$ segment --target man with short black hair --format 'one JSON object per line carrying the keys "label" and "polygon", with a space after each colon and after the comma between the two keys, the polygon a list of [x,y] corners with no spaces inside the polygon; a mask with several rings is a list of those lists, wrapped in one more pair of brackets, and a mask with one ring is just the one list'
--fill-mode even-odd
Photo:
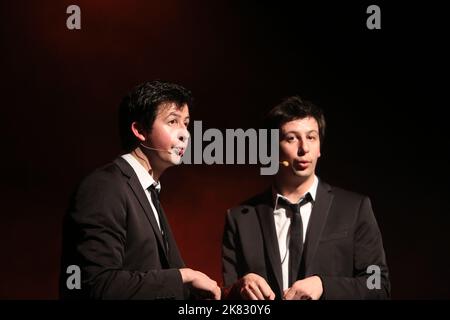
{"label": "man with short black hair", "polygon": [[[390,297],[390,285],[382,238],[368,197],[331,186],[317,177],[315,173],[316,165],[321,153],[321,144],[325,136],[325,118],[320,108],[298,97],[290,97],[271,110],[266,118],[266,129],[280,129],[279,159],[282,165],[269,189],[238,206],[229,210],[227,214],[223,238],[223,273],[225,286],[229,288],[228,298],[261,299],[384,299]],[[372,270],[380,270],[375,275]],[[372,281],[371,276],[379,278]]]}
{"label": "man with short black hair", "polygon": [[[180,164],[190,136],[187,128],[190,120],[189,109],[192,103],[191,93],[181,86],[166,82],[154,81],[144,83],[133,89],[123,100],[119,109],[119,129],[125,154],[85,178],[75,194],[64,222],[62,266],[60,284],[61,298],[121,299],[149,299],[220,298],[220,290],[216,283],[203,273],[185,267],[166,217],[159,202],[160,177],[167,168]],[[81,289],[69,289],[66,283],[67,277],[66,270],[71,264],[81,267]]]}

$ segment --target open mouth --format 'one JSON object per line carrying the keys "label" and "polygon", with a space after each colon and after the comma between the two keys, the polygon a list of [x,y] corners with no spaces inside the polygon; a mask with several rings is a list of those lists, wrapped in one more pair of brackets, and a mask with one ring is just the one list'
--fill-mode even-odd
{"label": "open mouth", "polygon": [[184,152],[185,152],[185,148],[183,147],[174,147],[173,150],[174,154],[178,155],[179,156],[183,156]]}

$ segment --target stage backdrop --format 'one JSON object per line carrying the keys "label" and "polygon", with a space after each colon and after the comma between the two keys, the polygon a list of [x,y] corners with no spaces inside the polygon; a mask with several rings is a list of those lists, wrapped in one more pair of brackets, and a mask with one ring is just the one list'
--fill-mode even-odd
{"label": "stage backdrop", "polygon": [[[448,237],[449,218],[446,143],[443,139],[447,120],[440,114],[448,99],[438,103],[436,94],[445,88],[434,80],[433,71],[440,69],[443,54],[437,21],[424,20],[432,8],[381,4],[382,30],[368,30],[366,8],[372,3],[334,3],[297,1],[298,4],[225,1],[5,1],[0,4],[1,46],[1,155],[0,299],[56,299],[61,245],[61,223],[71,193],[83,177],[120,154],[116,111],[121,98],[135,85],[147,80],[159,79],[177,82],[192,90],[196,103],[191,112],[193,120],[201,120],[204,128],[253,128],[258,126],[264,113],[286,96],[297,94],[313,101],[324,109],[328,120],[328,129],[318,170],[319,177],[330,183],[369,195],[383,235],[391,276],[393,298],[450,298],[449,282],[444,273],[449,270]],[[162,178],[162,200],[186,264],[203,271],[221,283],[221,238],[226,209],[263,190],[270,182],[270,177],[260,177],[258,165],[184,165],[168,170]],[[81,10],[81,30],[69,30],[66,25],[68,5],[77,4]]]}

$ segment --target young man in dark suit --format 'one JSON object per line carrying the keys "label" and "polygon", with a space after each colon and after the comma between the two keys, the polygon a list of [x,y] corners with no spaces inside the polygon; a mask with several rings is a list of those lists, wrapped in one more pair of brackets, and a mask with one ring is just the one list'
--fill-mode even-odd
{"label": "young man in dark suit", "polygon": [[[84,179],[74,196],[64,224],[62,265],[60,284],[60,293],[63,298],[119,299],[180,299],[198,297],[220,299],[220,290],[216,283],[203,273],[185,267],[168,222],[159,202],[160,177],[167,168],[179,164],[188,143],[189,108],[191,104],[191,93],[179,85],[157,81],[140,84],[124,98],[119,109],[119,126],[122,143],[126,153],[107,165],[97,170]],[[79,267],[81,271],[81,288],[72,287],[67,272],[69,266]]]}
{"label": "young man in dark suit", "polygon": [[390,297],[390,285],[382,238],[368,197],[328,185],[315,175],[316,164],[321,154],[321,146],[325,133],[325,120],[322,111],[316,106],[298,97],[290,97],[271,110],[266,119],[266,129],[280,129],[280,143],[279,147],[281,166],[270,188],[261,194],[228,211],[223,238],[223,273],[225,286],[231,288],[228,297],[250,299],[384,299]]}

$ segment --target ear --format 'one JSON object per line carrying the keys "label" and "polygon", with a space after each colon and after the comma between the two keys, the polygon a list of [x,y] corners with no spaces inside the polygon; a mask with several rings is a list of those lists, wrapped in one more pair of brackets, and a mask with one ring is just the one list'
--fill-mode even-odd
{"label": "ear", "polygon": [[138,122],[134,121],[131,125],[131,130],[136,138],[140,141],[143,142],[146,140],[146,132]]}

